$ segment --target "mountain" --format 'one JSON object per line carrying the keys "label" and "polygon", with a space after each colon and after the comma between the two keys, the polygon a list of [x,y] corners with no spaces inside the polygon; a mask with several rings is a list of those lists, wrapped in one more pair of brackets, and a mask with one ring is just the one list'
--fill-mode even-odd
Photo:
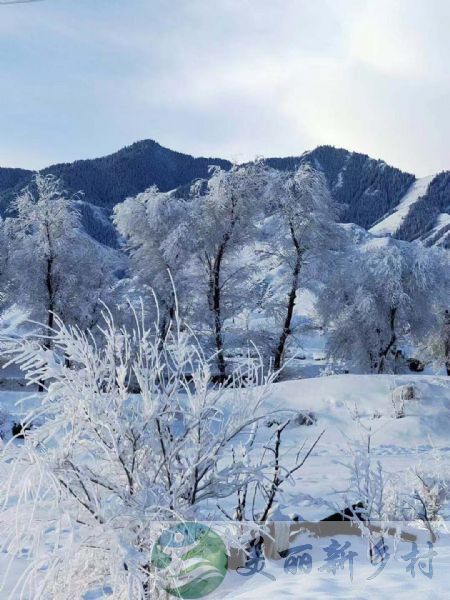
{"label": "mountain", "polygon": [[[207,177],[209,165],[218,165],[224,168],[230,168],[231,162],[215,158],[197,158],[167,149],[151,140],[145,140],[124,148],[115,153],[105,157],[52,165],[42,170],[43,173],[50,173],[63,179],[66,188],[71,192],[83,191],[84,196],[79,205],[87,231],[98,240],[109,245],[115,245],[116,234],[109,218],[115,205],[131,195],[135,195],[153,185],[157,185],[161,191],[167,191],[189,183],[195,179]],[[17,192],[29,183],[33,175],[33,171],[0,168],[0,211],[3,215]]]}
{"label": "mountain", "polygon": [[420,197],[411,207],[408,216],[397,231],[395,236],[401,239],[410,240],[420,239],[427,244],[434,244],[439,243],[450,249],[450,172],[446,171],[435,176],[429,184],[426,194]]}
{"label": "mountain", "polygon": [[304,153],[301,157],[296,158],[268,159],[268,163],[275,168],[293,168],[303,163],[308,162],[318,169],[323,171],[334,199],[345,208],[341,216],[343,222],[353,222],[367,229],[371,227],[374,223],[399,204],[401,200],[415,180],[414,175],[403,172],[379,160],[374,160],[366,155],[328,146],[321,146],[312,151]]}
{"label": "mountain", "polygon": [[[342,206],[341,218],[343,222],[353,222],[378,235],[390,235],[406,240],[422,239],[425,243],[450,245],[450,171],[423,180],[363,154],[331,146],[321,146],[296,157],[268,158],[266,163],[275,168],[285,170],[293,169],[306,162],[323,171],[334,199]],[[67,189],[72,192],[83,191],[84,195],[79,204],[87,231],[100,242],[113,246],[117,243],[115,231],[110,220],[113,207],[128,196],[137,194],[154,184],[164,191],[175,190],[183,196],[193,180],[208,177],[208,169],[211,164],[227,169],[232,165],[229,161],[218,158],[196,158],[163,147],[153,140],[143,140],[105,157],[52,165],[42,171],[62,178]],[[30,170],[0,168],[0,211],[3,215],[17,192],[29,183],[33,174]]]}

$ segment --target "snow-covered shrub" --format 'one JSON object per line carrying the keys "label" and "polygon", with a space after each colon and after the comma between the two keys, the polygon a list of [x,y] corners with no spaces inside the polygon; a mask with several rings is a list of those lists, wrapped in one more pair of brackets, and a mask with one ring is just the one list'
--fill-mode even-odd
{"label": "snow-covered shrub", "polygon": [[354,521],[360,529],[363,536],[367,539],[370,559],[375,561],[377,544],[383,544],[384,537],[389,530],[392,523],[396,521],[402,520],[399,498],[400,492],[398,476],[385,470],[380,461],[375,459],[372,447],[373,439],[373,426],[364,424],[360,419],[358,423],[361,430],[361,439],[350,441],[350,452],[352,459],[346,466],[349,471],[350,476],[348,489],[343,493],[343,500],[346,507],[358,507],[358,510],[350,510],[350,519]]}
{"label": "snow-covered shrub", "polygon": [[423,520],[436,521],[439,519],[440,512],[443,505],[448,496],[449,492],[448,482],[439,477],[432,476],[419,473],[416,473],[418,484],[416,488],[414,497],[419,504],[418,510],[418,514]]}
{"label": "snow-covered shrub", "polygon": [[372,457],[370,448],[359,446],[354,450],[352,463],[349,465],[350,473],[350,499],[355,502],[360,502],[364,507],[363,515],[367,523],[375,522],[380,523],[395,519],[397,515],[396,510],[397,504],[396,481],[392,475],[384,471],[380,461],[374,462]]}
{"label": "snow-covered shrub", "polygon": [[[29,383],[42,382],[45,390],[39,407],[25,418],[25,422],[38,424],[25,432],[21,446],[10,442],[0,454],[0,492],[3,509],[0,515],[0,540],[12,557],[20,555],[26,547],[30,560],[29,567],[16,585],[17,598],[23,590],[28,597],[61,599],[78,598],[95,586],[110,586],[114,598],[158,598],[158,576],[150,561],[153,545],[160,532],[157,522],[201,517],[204,504],[234,495],[247,484],[265,477],[261,464],[252,460],[253,426],[262,414],[261,403],[269,388],[260,368],[253,360],[233,375],[236,385],[229,388],[211,386],[210,364],[192,337],[176,323],[161,340],[136,314],[134,331],[118,330],[107,312],[102,329],[102,343],[76,328],[67,326],[56,317],[50,349],[36,341],[26,340],[16,346],[14,359],[26,372]],[[130,382],[137,382],[140,394],[130,393]],[[238,385],[245,375],[245,389]],[[11,508],[11,498],[18,503]]]}
{"label": "snow-covered shrub", "polygon": [[407,402],[413,400],[418,400],[420,396],[417,386],[413,383],[397,386],[392,392],[393,401],[400,401]]}
{"label": "snow-covered shrub", "polygon": [[403,525],[413,522],[421,521],[431,534],[432,542],[437,538],[442,521],[442,509],[450,496],[449,482],[443,475],[440,454],[435,455],[435,464],[428,462],[402,473],[389,472],[384,468],[379,460],[375,460],[372,445],[372,431],[361,424],[366,433],[366,439],[352,444],[350,448],[353,459],[347,466],[350,473],[350,481],[348,489],[342,497],[346,505],[359,503],[363,509],[349,516],[357,524],[368,541],[370,558],[373,559],[375,546],[382,541],[386,533],[395,534],[394,540],[401,536]]}
{"label": "snow-covered shrub", "polygon": [[322,369],[320,369],[320,377],[326,377],[334,375],[338,372],[337,371],[334,366],[330,365],[332,364],[328,364]]}
{"label": "snow-covered shrub", "polygon": [[292,421],[292,426],[310,426],[314,425],[317,421],[317,417],[313,412],[309,411],[307,412],[303,411],[299,411],[295,416]]}
{"label": "snow-covered shrub", "polygon": [[391,395],[391,401],[393,406],[395,418],[403,418],[405,415],[405,406],[408,402],[419,399],[420,395],[417,386],[413,383],[398,386],[392,390]]}
{"label": "snow-covered shrub", "polygon": [[442,510],[450,496],[450,489],[440,454],[433,451],[431,455],[431,459],[418,465],[406,472],[405,481],[405,487],[407,491],[402,497],[402,510],[404,518],[411,520],[420,520],[429,531],[433,539],[438,533],[443,520]]}
{"label": "snow-covered shrub", "polygon": [[[288,425],[290,429],[300,426],[312,426],[317,422],[317,418],[315,414],[311,411],[295,411],[290,418]],[[269,428],[275,425],[280,425],[281,423],[280,419],[276,417],[269,416],[266,420],[266,426]]]}
{"label": "snow-covered shrub", "polygon": [[29,326],[28,320],[29,314],[15,304],[5,309],[0,316],[0,344],[3,340],[11,342],[10,341],[24,336],[26,327]]}

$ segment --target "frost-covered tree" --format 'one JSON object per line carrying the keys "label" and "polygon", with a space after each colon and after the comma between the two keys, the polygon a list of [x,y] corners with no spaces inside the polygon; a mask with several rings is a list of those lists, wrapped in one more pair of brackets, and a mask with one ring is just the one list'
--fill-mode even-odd
{"label": "frost-covered tree", "polygon": [[49,331],[53,326],[55,313],[59,314],[69,323],[75,323],[84,328],[92,326],[102,296],[106,299],[114,280],[113,271],[117,266],[118,254],[96,242],[83,231],[76,205],[77,196],[71,196],[66,193],[60,180],[51,175],[37,174],[31,185],[22,191],[13,204],[14,216],[6,218],[5,227],[9,250],[8,272],[12,288],[23,306],[30,311],[32,317],[45,322]]}
{"label": "frost-covered tree", "polygon": [[277,258],[279,276],[276,281],[278,306],[277,311],[282,325],[274,351],[274,367],[277,371],[282,365],[287,343],[292,331],[295,307],[301,283],[302,270],[308,269],[308,275],[305,274],[304,279],[320,268],[326,256],[340,245],[341,234],[336,222],[337,210],[329,192],[323,174],[313,168],[308,164],[304,164],[295,173],[275,171],[271,171],[266,188],[266,194],[272,216],[268,223],[269,232],[265,250]]}
{"label": "frost-covered tree", "polygon": [[162,193],[154,186],[136,196],[128,198],[114,208],[114,222],[120,234],[125,241],[127,249],[130,255],[132,272],[139,288],[140,296],[146,291],[151,297],[155,293],[161,316],[160,322],[163,332],[167,329],[168,325],[174,318],[176,304],[174,286],[176,286],[179,298],[184,298],[184,272],[187,260],[187,238],[189,233],[186,203],[169,193]]}
{"label": "frost-covered tree", "polygon": [[0,216],[0,305],[7,301],[10,288],[8,268],[9,253],[8,246],[8,241],[6,233],[5,221]]}
{"label": "frost-covered tree", "polygon": [[337,268],[322,294],[318,305],[326,324],[331,327],[328,349],[331,358],[342,361],[361,370],[379,373],[398,371],[400,357],[399,346],[406,336],[418,341],[422,339],[433,326],[436,316],[436,305],[448,295],[448,263],[444,251],[426,248],[418,244],[398,241],[391,238],[369,238],[361,244],[350,249],[340,262],[336,264]]}
{"label": "frost-covered tree", "polygon": [[[288,470],[282,465],[280,433],[277,429],[275,459],[269,451],[265,460],[251,458],[261,444],[255,442],[255,424],[265,416],[262,402],[270,388],[270,379],[263,377],[261,365],[250,362],[235,373],[233,388],[211,386],[211,367],[193,338],[176,321],[160,345],[158,330],[147,329],[143,315],[136,315],[134,331],[118,330],[108,312],[101,327],[103,341],[95,343],[92,337],[73,327],[67,327],[56,317],[51,350],[40,345],[39,340],[10,341],[7,353],[26,370],[29,382],[44,381],[46,391],[40,404],[25,417],[24,442],[17,446],[13,439],[0,453],[0,535],[3,547],[13,558],[20,555],[26,546],[30,563],[13,593],[27,597],[63,599],[81,597],[86,593],[105,586],[112,588],[112,598],[157,599],[167,572],[161,576],[151,560],[155,542],[167,522],[209,518],[217,503],[234,496],[253,482],[268,488],[270,498],[263,497],[263,505],[272,506],[281,485],[301,467],[310,453]],[[268,444],[273,431],[266,426],[262,447]],[[66,366],[64,357],[70,357],[71,369]],[[137,381],[139,394],[134,393]]]}
{"label": "frost-covered tree", "polygon": [[226,376],[226,366],[223,328],[225,319],[240,312],[245,305],[251,302],[249,286],[251,280],[249,274],[254,265],[252,255],[247,246],[254,241],[257,224],[262,208],[261,200],[266,171],[262,163],[257,162],[246,166],[235,166],[229,172],[214,166],[210,179],[206,183],[200,182],[194,186],[191,204],[191,230],[192,254],[196,271],[196,284],[201,294],[196,308],[200,322],[204,320],[205,308],[209,317],[207,321],[213,338],[217,356],[217,366],[219,375],[223,380]]}
{"label": "frost-covered tree", "polygon": [[444,365],[447,375],[450,376],[450,309],[437,309],[436,321],[434,326],[429,333],[421,347],[426,357],[430,359],[440,368]]}
{"label": "frost-covered tree", "polygon": [[442,333],[441,337],[442,341],[443,353],[444,360],[447,373],[450,377],[450,310],[446,309],[443,316],[442,323]]}

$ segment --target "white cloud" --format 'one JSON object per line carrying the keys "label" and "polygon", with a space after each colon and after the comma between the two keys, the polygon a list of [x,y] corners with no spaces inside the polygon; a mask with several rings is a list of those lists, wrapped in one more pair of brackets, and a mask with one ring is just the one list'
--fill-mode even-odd
{"label": "white cloud", "polygon": [[0,162],[38,167],[50,162],[104,154],[134,140],[150,137],[175,149],[196,154],[221,155],[244,160],[259,155],[296,155],[323,142],[369,153],[420,174],[450,167],[448,99],[450,87],[446,71],[450,56],[447,35],[450,18],[450,4],[443,0],[369,0],[363,3],[358,0],[286,0],[280,3],[269,0],[171,0],[131,0],[50,0],[32,5],[0,8],[0,64],[4,85],[0,99]]}
{"label": "white cloud", "polygon": [[361,4],[349,26],[349,49],[353,57],[384,73],[407,80],[428,80],[445,77],[450,51],[448,43],[448,28],[450,17],[450,4],[444,0],[432,0],[428,2],[405,0],[378,0]]}

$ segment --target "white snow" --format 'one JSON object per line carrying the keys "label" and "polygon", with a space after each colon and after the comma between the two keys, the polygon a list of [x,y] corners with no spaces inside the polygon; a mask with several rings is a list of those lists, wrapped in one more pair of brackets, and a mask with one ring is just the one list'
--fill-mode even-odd
{"label": "white snow", "polygon": [[419,198],[426,194],[429,185],[436,175],[431,175],[429,176],[417,179],[411,186],[394,211],[380,221],[369,230],[372,234],[379,235],[393,235],[398,229],[408,214],[411,207]]}
{"label": "white snow", "polygon": [[[345,465],[350,459],[350,443],[364,434],[357,420],[373,430],[372,448],[374,456],[386,471],[402,474],[415,467],[426,468],[438,460],[442,474],[450,480],[450,377],[411,375],[398,376],[384,375],[337,375],[276,383],[266,402],[266,409],[278,411],[285,409],[313,412],[318,420],[315,425],[292,427],[286,431],[286,449],[291,448],[292,459],[306,439],[306,449],[323,429],[324,435],[293,483],[286,488],[282,497],[283,514],[298,514],[306,520],[318,520],[330,513],[330,508],[312,499],[322,499],[332,504],[342,502],[342,493],[349,484],[349,473]],[[285,572],[283,560],[267,561],[264,572],[247,578],[230,571],[221,587],[207,598],[232,598],[247,600],[298,598],[317,599],[382,597],[395,594],[396,599],[416,597],[443,599],[448,597],[448,572],[450,565],[450,536],[444,533],[436,545],[437,555],[434,561],[434,577],[430,580],[418,571],[414,579],[407,573],[401,556],[410,551],[410,547],[402,546],[382,573],[373,580],[368,580],[375,570],[366,557],[367,543],[356,535],[351,537],[351,549],[359,554],[353,583],[349,581],[348,569],[333,574],[319,571],[319,566],[323,563],[324,547],[329,540],[302,537],[293,541],[293,545],[312,543],[313,569],[310,574]],[[418,387],[419,399],[406,402],[404,418],[395,418],[392,403],[392,389],[412,382]],[[0,392],[0,408],[19,417],[25,410],[18,402],[28,397],[25,393]],[[14,561],[0,594],[1,598],[15,597],[9,594],[28,563],[26,556]],[[0,572],[6,573],[9,562],[7,554],[0,554]],[[450,508],[447,504],[443,509],[443,519],[450,521]],[[343,543],[349,538],[337,535],[338,542]],[[39,401],[36,394],[30,401]]]}
{"label": "white snow", "polygon": [[[289,430],[289,445],[297,449],[307,436],[310,442],[324,429],[325,433],[312,455],[303,467],[295,484],[287,489],[283,497],[285,514],[300,514],[306,521],[316,521],[330,514],[330,509],[312,501],[305,501],[303,494],[333,503],[348,484],[349,473],[344,465],[349,459],[349,442],[361,436],[361,429],[354,418],[355,411],[365,426],[373,429],[372,449],[375,457],[387,472],[402,474],[415,467],[421,469],[432,468],[433,462],[438,461],[444,474],[450,475],[450,447],[448,436],[450,429],[450,378],[430,376],[341,375],[284,382],[275,385],[268,405],[274,408],[289,408],[314,411],[318,423],[309,427],[301,426]],[[448,598],[448,570],[450,566],[450,536],[445,532],[435,546],[434,572],[432,580],[418,572],[414,580],[405,569],[405,564],[401,557],[411,550],[406,543],[401,545],[383,572],[373,580],[367,580],[375,569],[367,559],[367,543],[356,536],[336,536],[340,543],[350,540],[352,550],[358,551],[353,584],[349,580],[348,569],[335,574],[319,572],[327,539],[299,537],[291,546],[308,543],[312,544],[313,568],[310,574],[285,572],[283,560],[266,562],[264,573],[249,578],[230,573],[214,598],[230,597],[245,600],[304,598],[309,600],[334,598],[345,599],[352,597],[357,599],[376,598],[395,594],[395,598]],[[394,417],[391,396],[393,388],[414,381],[420,392],[420,400],[409,402],[406,407],[406,417],[399,419]],[[448,505],[444,510],[444,519],[449,520]],[[392,539],[386,542],[392,546]]]}

